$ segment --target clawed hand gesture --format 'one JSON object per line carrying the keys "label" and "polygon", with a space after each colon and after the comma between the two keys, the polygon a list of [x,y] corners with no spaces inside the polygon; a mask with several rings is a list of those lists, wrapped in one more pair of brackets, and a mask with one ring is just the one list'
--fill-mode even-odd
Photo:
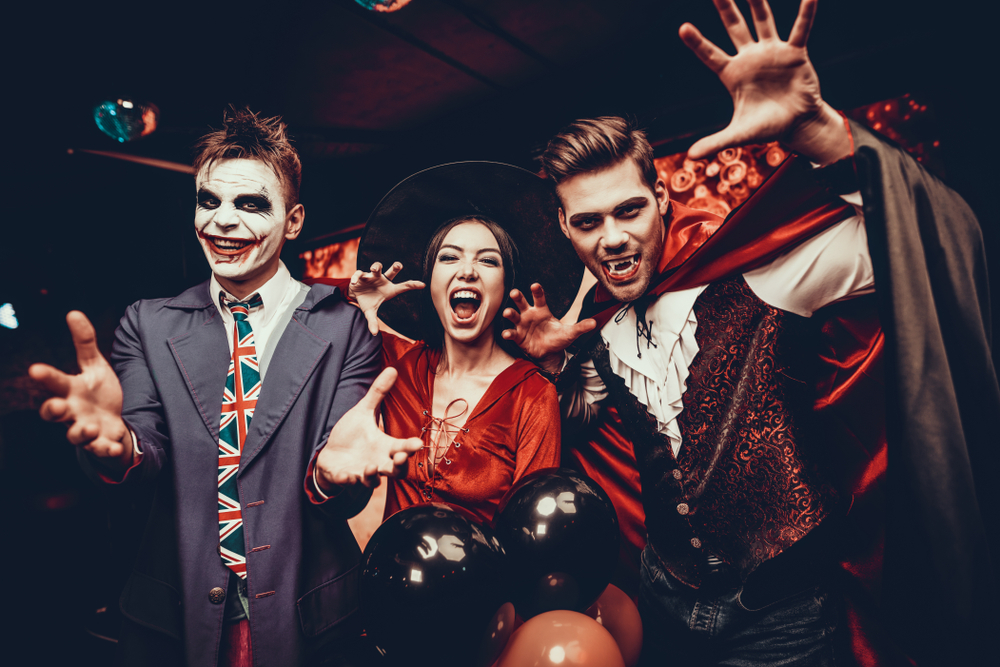
{"label": "clawed hand gesture", "polygon": [[515,324],[515,328],[503,330],[502,336],[518,345],[531,358],[535,359],[544,370],[557,373],[562,360],[562,352],[574,342],[579,336],[596,328],[596,320],[588,319],[572,324],[568,324],[556,318],[549,310],[543,288],[537,282],[530,287],[534,304],[529,304],[522,293],[515,289],[511,291],[510,296],[519,311],[510,308],[504,309],[503,316]]}
{"label": "clawed hand gesture", "polygon": [[821,97],[818,77],[808,56],[806,45],[816,12],[817,0],[802,0],[797,17],[787,41],[780,40],[767,0],[749,0],[756,40],[733,0],[713,0],[737,53],[732,57],[707,39],[689,22],[679,28],[680,38],[719,78],[731,95],[734,106],[733,119],[725,129],[696,142],[689,151],[690,159],[699,159],[731,146],[780,140],[792,150],[823,164],[833,162],[850,153],[850,138],[840,117]]}
{"label": "clawed hand gesture", "polygon": [[378,407],[397,379],[397,371],[389,366],[376,378],[365,397],[354,407],[345,413],[333,428],[327,442],[317,458],[317,473],[327,486],[360,484],[375,488],[380,482],[380,476],[397,476],[401,474],[410,455],[420,450],[423,446],[422,439],[415,437],[401,439],[391,437],[380,430],[376,421]]}
{"label": "clawed hand gesture", "polygon": [[391,281],[402,268],[402,264],[398,262],[393,263],[383,274],[381,262],[377,262],[371,265],[370,272],[356,271],[351,278],[349,288],[349,296],[357,301],[358,305],[364,314],[368,323],[369,330],[373,336],[378,333],[378,320],[377,313],[381,304],[407,291],[425,288],[423,281],[411,280],[396,284]]}
{"label": "clawed hand gesture", "polygon": [[121,386],[115,373],[97,347],[95,330],[85,315],[78,311],[72,311],[66,317],[76,350],[80,373],[73,376],[45,364],[33,364],[29,369],[29,376],[48,390],[54,396],[44,402],[40,410],[41,417],[47,421],[67,423],[67,438],[71,443],[84,449],[113,467],[127,468],[132,462],[133,454],[132,437],[121,416],[123,398]]}

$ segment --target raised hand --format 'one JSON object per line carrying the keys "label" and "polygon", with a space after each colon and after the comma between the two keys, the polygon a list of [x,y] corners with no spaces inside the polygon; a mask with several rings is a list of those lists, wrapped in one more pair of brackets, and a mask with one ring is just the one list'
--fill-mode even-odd
{"label": "raised hand", "polygon": [[537,361],[544,370],[551,372],[557,372],[562,361],[562,352],[581,335],[596,328],[596,321],[592,319],[583,320],[574,324],[567,324],[556,318],[549,310],[543,288],[536,283],[530,287],[534,304],[529,304],[522,293],[515,289],[511,291],[510,296],[519,311],[510,308],[504,309],[503,316],[515,324],[515,328],[503,330],[502,336],[507,340],[513,341],[530,357]]}
{"label": "raised hand", "polygon": [[697,141],[688,152],[691,159],[699,159],[731,146],[780,140],[793,151],[822,164],[834,162],[850,153],[850,137],[842,119],[821,97],[818,77],[808,56],[806,45],[816,10],[817,0],[803,0],[787,42],[779,38],[772,13],[766,0],[749,0],[757,41],[753,38],[743,16],[732,0],[713,0],[738,54],[730,56],[706,38],[689,22],[679,28],[680,39],[720,78],[733,99],[734,111],[730,124],[721,131]]}
{"label": "raised hand", "polygon": [[121,416],[123,399],[121,386],[116,374],[97,348],[95,330],[84,314],[78,311],[71,311],[66,318],[75,345],[80,374],[70,375],[44,364],[34,364],[29,369],[29,376],[54,395],[42,404],[39,415],[47,421],[62,422],[68,425],[67,438],[71,443],[84,449],[113,467],[124,469],[131,465],[133,456],[132,437]]}
{"label": "raised hand", "polygon": [[381,263],[376,262],[371,267],[369,272],[357,271],[351,277],[349,288],[349,294],[358,304],[366,318],[370,332],[375,336],[378,332],[378,323],[377,312],[381,304],[404,292],[417,289],[422,289],[426,286],[422,281],[412,280],[397,284],[391,282],[402,268],[402,264],[396,261],[383,275]]}
{"label": "raised hand", "polygon": [[358,404],[346,412],[333,428],[327,441],[317,459],[317,471],[321,480],[325,481],[325,486],[359,484],[371,487],[379,485],[380,475],[393,476],[400,475],[410,455],[420,450],[423,446],[422,439],[415,437],[400,439],[391,437],[379,429],[376,420],[376,411],[397,378],[397,371],[389,366],[378,376],[367,393]]}

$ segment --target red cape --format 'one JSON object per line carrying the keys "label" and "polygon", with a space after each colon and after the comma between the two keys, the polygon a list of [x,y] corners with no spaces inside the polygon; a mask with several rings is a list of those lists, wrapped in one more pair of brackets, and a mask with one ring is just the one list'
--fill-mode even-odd
{"label": "red cape", "polygon": [[[885,410],[882,356],[884,340],[873,296],[828,306],[815,314],[822,332],[822,371],[819,377],[814,408],[838,429],[837,440],[844,450],[832,458],[839,464],[831,475],[845,497],[854,497],[845,532],[852,539],[844,547],[841,566],[847,573],[847,620],[854,658],[865,667],[895,662],[888,641],[870,620],[877,614],[874,606],[881,570],[883,515],[883,483],[886,467]],[[706,284],[755,269],[845,218],[851,208],[822,181],[803,158],[789,158],[745,203],[726,218],[671,202],[663,254],[647,294],[659,294]],[[624,555],[634,566],[645,541],[639,480],[630,441],[617,429],[617,412],[605,409],[584,442],[569,452],[579,466],[598,481],[614,498],[625,542]],[[622,306],[598,284],[585,305],[582,317],[594,317],[602,327]]]}

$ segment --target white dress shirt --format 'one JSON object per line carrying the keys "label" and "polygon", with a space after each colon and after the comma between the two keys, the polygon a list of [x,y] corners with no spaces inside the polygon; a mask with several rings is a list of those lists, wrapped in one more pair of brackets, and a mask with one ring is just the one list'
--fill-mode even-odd
{"label": "white dress shirt", "polygon": [[262,306],[249,310],[248,319],[254,334],[255,347],[262,381],[266,373],[267,364],[277,342],[291,318],[293,312],[303,301],[310,288],[292,277],[284,264],[280,262],[277,272],[254,293],[241,300],[235,297],[224,289],[213,274],[210,281],[210,294],[216,307],[220,313],[225,326],[230,353],[233,349],[233,336],[235,320],[228,307],[222,301],[247,301],[257,294],[262,298]]}

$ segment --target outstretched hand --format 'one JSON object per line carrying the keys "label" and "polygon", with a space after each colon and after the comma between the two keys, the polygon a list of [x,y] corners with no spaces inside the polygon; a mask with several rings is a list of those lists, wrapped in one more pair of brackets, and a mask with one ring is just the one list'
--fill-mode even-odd
{"label": "outstretched hand", "polygon": [[317,459],[317,472],[326,485],[342,485],[361,484],[371,487],[379,486],[380,476],[397,476],[402,473],[409,456],[423,448],[422,439],[415,437],[400,439],[389,436],[380,430],[376,421],[376,413],[380,404],[393,385],[397,377],[397,371],[390,367],[382,371],[360,402],[345,413],[333,428],[327,441]]}
{"label": "outstretched hand", "polygon": [[734,111],[730,124],[721,131],[697,141],[688,152],[690,158],[699,159],[728,147],[780,140],[792,150],[822,164],[828,164],[848,155],[850,151],[850,138],[841,118],[821,97],[818,76],[808,56],[806,45],[816,12],[817,0],[802,0],[797,17],[787,41],[779,38],[772,13],[766,0],[749,0],[757,41],[753,38],[743,16],[732,0],[713,0],[737,52],[735,56],[730,56],[706,38],[689,22],[679,28],[680,39],[720,78],[733,99]]}
{"label": "outstretched hand", "polygon": [[511,291],[510,296],[519,311],[510,308],[504,309],[503,316],[514,324],[516,328],[503,330],[502,336],[518,345],[531,358],[537,361],[543,369],[553,373],[559,371],[562,359],[562,352],[580,336],[596,328],[596,320],[588,319],[572,324],[564,323],[553,315],[548,308],[544,290],[539,284],[535,283],[530,287],[534,304],[529,304],[522,293],[515,289]]}
{"label": "outstretched hand", "polygon": [[40,407],[40,416],[47,421],[62,422],[68,425],[67,438],[72,444],[79,446],[110,465],[124,469],[131,465],[134,451],[131,435],[121,416],[123,397],[121,386],[115,373],[97,347],[95,330],[85,315],[78,311],[71,311],[66,318],[75,346],[80,373],[72,376],[46,364],[33,364],[29,369],[29,376],[54,395]]}
{"label": "outstretched hand", "polygon": [[383,274],[381,262],[377,262],[371,265],[370,272],[356,271],[351,278],[349,288],[349,296],[356,301],[364,314],[368,323],[369,330],[373,336],[378,333],[378,320],[377,313],[381,304],[404,292],[417,289],[422,289],[426,286],[422,281],[412,280],[397,284],[391,281],[402,268],[402,264],[398,262],[393,263]]}

